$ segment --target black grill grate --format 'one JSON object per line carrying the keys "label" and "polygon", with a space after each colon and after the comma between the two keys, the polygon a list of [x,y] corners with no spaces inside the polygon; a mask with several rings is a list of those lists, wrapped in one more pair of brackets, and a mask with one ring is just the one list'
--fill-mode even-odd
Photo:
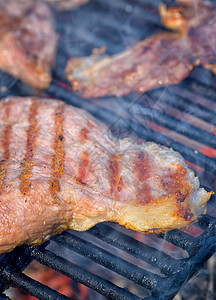
{"label": "black grill grate", "polygon": [[[202,267],[205,262],[214,252],[216,248],[216,219],[209,216],[202,216],[199,220],[199,226],[205,230],[199,237],[195,238],[184,232],[175,230],[159,236],[158,239],[163,239],[187,251],[189,256],[183,259],[175,259],[161,251],[147,245],[107,225],[100,224],[89,230],[88,234],[98,238],[105,242],[146,262],[160,270],[161,275],[148,271],[121,258],[100,247],[88,242],[82,238],[82,233],[77,236],[70,232],[65,232],[52,238],[54,242],[82,255],[103,266],[131,280],[136,284],[144,287],[151,292],[151,296],[144,299],[172,299],[182,285],[186,282]],[[23,246],[14,250],[12,253],[1,256],[1,281],[4,288],[8,286],[18,287],[40,299],[70,299],[33,280],[21,272],[22,268],[33,259],[73,279],[78,281],[111,299],[142,299],[142,297],[137,296],[130,292],[126,289],[118,287],[111,282],[91,273],[56,254],[52,251],[46,249],[47,243],[39,247]]]}
{"label": "black grill grate", "polygon": [[[161,1],[140,0],[140,1],[121,0],[109,1],[91,0],[88,4],[75,11],[58,13],[55,12],[57,28],[60,37],[57,58],[57,65],[54,71],[54,78],[51,86],[42,94],[61,99],[72,105],[83,108],[108,125],[115,135],[121,137],[129,135],[146,140],[168,145],[179,151],[192,166],[197,170],[197,165],[202,184],[215,189],[216,157],[207,156],[204,147],[216,148],[215,130],[216,120],[216,90],[215,77],[208,71],[201,67],[194,70],[190,76],[179,85],[153,90],[141,96],[133,93],[126,97],[117,99],[112,97],[97,100],[81,99],[73,94],[70,87],[65,79],[63,72],[67,59],[73,56],[90,54],[93,48],[106,45],[108,53],[113,54],[156,32],[163,30],[158,13],[158,6]],[[9,299],[3,292],[10,286],[17,287],[39,299],[70,299],[62,295],[25,275],[23,271],[31,261],[35,260],[68,276],[74,280],[80,282],[110,299],[172,299],[179,290],[203,265],[216,250],[216,218],[211,216],[216,207],[216,199],[214,195],[208,205],[208,213],[200,218],[194,226],[200,230],[200,234],[195,237],[184,231],[174,230],[162,235],[154,235],[147,237],[139,233],[139,239],[136,233],[111,224],[99,224],[85,233],[66,232],[52,238],[52,241],[37,247],[27,246],[17,247],[13,252],[0,256],[0,285],[1,299]],[[0,86],[0,92],[1,98],[7,94],[24,96],[35,95],[35,91],[18,81],[2,73],[3,82]],[[103,277],[100,272],[94,272],[94,268],[100,268],[102,266]],[[112,279],[116,276],[120,278],[118,283]],[[171,246],[175,251],[169,250],[167,245]],[[1,86],[7,82],[7,89]],[[71,256],[75,258],[71,262]],[[164,1],[170,3],[174,1]]]}

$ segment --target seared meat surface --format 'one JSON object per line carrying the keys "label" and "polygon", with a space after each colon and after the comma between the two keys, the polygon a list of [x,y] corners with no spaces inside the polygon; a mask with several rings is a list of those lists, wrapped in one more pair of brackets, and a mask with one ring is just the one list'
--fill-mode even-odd
{"label": "seared meat surface", "polygon": [[174,32],[163,32],[156,34],[145,40],[139,42],[132,47],[127,49],[121,53],[111,56],[106,55],[98,51],[87,57],[72,57],[68,62],[65,71],[66,76],[71,83],[75,92],[84,97],[101,97],[109,95],[122,96],[134,91],[141,93],[151,89],[172,84],[176,84],[188,76],[194,66],[202,65],[212,70],[216,75],[215,59],[216,61],[216,54],[215,50],[216,46],[216,7],[211,3],[199,1],[181,1],[179,7],[174,7],[167,9],[165,5],[160,5],[160,12],[163,24],[168,28],[176,31]]}
{"label": "seared meat surface", "polygon": [[205,205],[211,194],[199,187],[199,180],[187,166],[181,155],[169,148],[152,143],[137,143],[128,138],[118,140],[110,135],[107,127],[97,121],[88,113],[57,100],[34,98],[22,98],[17,97],[0,100],[0,254],[10,250],[16,246],[24,243],[31,244],[38,244],[48,239],[53,235],[69,228],[82,231],[88,229],[99,222],[108,221],[113,221],[132,229],[148,233],[157,232],[163,232],[175,228],[181,228],[196,220],[199,214],[203,212]]}
{"label": "seared meat surface", "polygon": [[55,7],[60,10],[64,10],[75,9],[82,5],[87,3],[90,0],[44,0],[47,2],[54,4]]}
{"label": "seared meat surface", "polygon": [[54,66],[55,62],[55,56],[57,44],[57,36],[55,32],[52,15],[50,10],[45,3],[39,0],[38,1],[30,0],[0,0],[0,69],[20,79],[34,88],[43,89],[49,86],[51,79],[51,70]]}

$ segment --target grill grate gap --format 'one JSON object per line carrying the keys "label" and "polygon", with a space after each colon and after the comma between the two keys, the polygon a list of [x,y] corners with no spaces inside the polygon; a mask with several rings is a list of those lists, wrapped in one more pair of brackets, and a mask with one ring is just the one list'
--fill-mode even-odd
{"label": "grill grate gap", "polygon": [[169,274],[175,271],[176,267],[175,263],[173,264],[170,262],[172,261],[170,256],[152,247],[146,245],[126,235],[121,233],[121,235],[117,230],[113,231],[113,229],[108,227],[107,225],[103,225],[99,224],[89,230],[89,233],[101,239],[109,244],[114,245],[114,246],[131,254],[135,257],[139,259],[143,260],[156,267],[160,267],[161,273],[165,274]]}
{"label": "grill grate gap", "polygon": [[[53,241],[52,241],[47,249],[48,250],[61,257],[84,269],[90,273],[97,276],[104,280],[108,280],[114,284],[121,288],[127,288],[131,292],[140,297],[148,296],[152,293],[145,287],[145,284],[141,285],[137,283],[133,280],[127,279],[132,275],[128,273],[126,277],[120,274],[115,272],[115,269],[108,268],[103,266],[104,264],[97,263],[93,260],[87,256],[84,256],[84,254],[76,252],[72,250],[66,245],[62,245]],[[148,268],[144,268],[145,273],[149,274],[148,272],[161,276],[157,270],[153,267],[152,268],[149,264]],[[128,262],[132,265],[136,265],[143,269],[143,265],[148,265],[144,262],[136,264],[134,263],[135,259],[130,259]],[[116,259],[121,264],[121,260],[119,258],[119,254],[114,255],[115,259],[114,262],[114,266]],[[127,262],[127,261],[123,256],[120,256],[123,260]],[[134,270],[131,269],[135,275],[136,272],[136,267]],[[110,252],[109,247],[111,246],[107,246],[107,252]],[[113,265],[112,260],[107,264]],[[116,267],[120,269],[122,265]],[[97,253],[96,256],[100,256]],[[158,272],[154,272],[155,269]],[[107,256],[104,258],[107,259]]]}
{"label": "grill grate gap", "polygon": [[17,273],[13,271],[15,270],[4,270],[1,274],[2,278],[9,282],[12,287],[20,288],[21,289],[25,292],[39,299],[50,300],[50,299],[63,300],[68,300],[71,299],[67,297],[63,295],[62,295],[54,290],[51,289],[45,285],[42,284],[34,280],[22,273]]}
{"label": "grill grate gap", "polygon": [[207,145],[213,148],[216,148],[216,142],[215,135],[209,133],[204,130],[200,129],[185,122],[177,119],[166,114],[165,113],[164,111],[160,111],[156,109],[151,108],[144,104],[144,100],[142,103],[135,105],[130,109],[130,113],[132,114],[132,119],[137,123],[141,123],[141,124],[147,120],[154,122],[159,125],[172,130],[183,135]]}
{"label": "grill grate gap", "polygon": [[101,278],[83,269],[78,267],[67,260],[61,257],[56,255],[50,251],[45,249],[43,250],[37,248],[33,248],[32,253],[32,257],[39,262],[57,271],[58,271],[72,279],[76,280],[87,286],[108,297],[111,299],[132,299],[137,300],[140,298],[133,294],[128,291],[117,286],[108,281]]}
{"label": "grill grate gap", "polygon": [[[112,254],[105,250],[101,248],[83,240],[76,236],[70,233],[65,232],[61,235],[53,238],[54,241],[60,245],[64,245],[70,249],[80,254],[113,271],[131,280],[140,285],[143,285],[143,278],[148,276],[147,275],[146,271],[141,268],[137,265],[132,264],[124,259]],[[159,277],[153,272],[156,278],[159,280]],[[145,287],[145,282],[144,285]]]}
{"label": "grill grate gap", "polygon": [[206,106],[199,105],[193,102],[193,101],[181,96],[175,94],[171,92],[169,92],[169,88],[167,88],[165,92],[161,92],[161,90],[156,90],[148,93],[155,99],[159,99],[164,102],[163,103],[174,107],[181,110],[182,111],[195,116],[199,118],[212,124],[216,125],[215,115],[213,111],[209,108],[204,107]]}

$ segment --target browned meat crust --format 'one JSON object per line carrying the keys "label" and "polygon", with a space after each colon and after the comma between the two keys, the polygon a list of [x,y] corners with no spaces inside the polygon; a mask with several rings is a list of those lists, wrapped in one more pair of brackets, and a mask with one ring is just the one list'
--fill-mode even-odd
{"label": "browned meat crust", "polygon": [[54,4],[55,7],[60,10],[64,10],[75,9],[82,5],[87,3],[90,0],[44,0],[47,2]]}
{"label": "browned meat crust", "polygon": [[175,32],[162,32],[140,42],[120,53],[113,56],[104,55],[99,52],[94,53],[89,57],[79,57],[71,58],[68,62],[65,71],[66,76],[71,83],[75,92],[84,97],[100,97],[110,95],[122,96],[134,91],[141,93],[151,89],[172,84],[176,84],[189,75],[194,66],[203,65],[211,70],[216,74],[215,66],[216,54],[215,50],[216,46],[216,7],[207,2],[185,0],[180,2],[181,6],[168,9],[162,4],[160,10],[163,24],[168,28],[178,30]]}
{"label": "browned meat crust", "polygon": [[0,0],[0,69],[20,79],[31,86],[39,89],[43,89],[49,86],[51,79],[51,68],[53,68],[55,63],[55,56],[57,44],[57,36],[54,30],[53,18],[49,9],[42,1],[26,0]]}
{"label": "browned meat crust", "polygon": [[152,143],[137,144],[129,139],[117,140],[112,137],[106,127],[84,111],[75,108],[57,100],[33,98],[22,98],[14,97],[0,101],[0,253],[4,253],[23,243],[32,244],[41,243],[57,233],[69,228],[82,231],[94,226],[97,222],[113,221],[132,229],[148,233],[155,232],[164,232],[171,229],[184,227],[198,218],[211,194],[199,188],[199,180],[187,166],[181,155],[171,149]]}

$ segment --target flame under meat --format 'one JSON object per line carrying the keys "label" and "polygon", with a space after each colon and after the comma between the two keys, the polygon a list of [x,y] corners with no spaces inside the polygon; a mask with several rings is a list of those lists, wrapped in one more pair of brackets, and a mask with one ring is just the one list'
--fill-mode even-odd
{"label": "flame under meat", "polygon": [[216,74],[216,54],[215,50],[216,46],[216,6],[208,2],[185,0],[179,0],[179,7],[166,8],[163,3],[160,7],[160,12],[163,24],[169,29],[176,30],[173,32],[162,32],[154,35],[140,42],[120,53],[112,56],[105,55],[102,51],[94,51],[92,55],[88,57],[72,57],[68,62],[65,71],[66,77],[71,83],[74,91],[84,97],[101,97],[110,95],[114,95],[119,97],[134,91],[141,93],[151,89],[172,84],[176,84],[188,76],[195,66],[202,65]]}
{"label": "flame under meat", "polygon": [[72,229],[82,231],[86,230],[100,222],[107,221],[117,222],[125,227],[146,233],[163,232],[176,228],[181,228],[197,220],[199,214],[205,210],[206,203],[212,194],[199,187],[199,180],[188,167],[183,158],[178,152],[151,142],[145,143],[137,143],[129,138],[118,140],[111,135],[107,127],[86,112],[68,105],[61,101],[48,99],[12,97],[0,101],[0,253],[12,250],[15,246],[23,244],[39,244],[48,239],[53,235],[67,229]]}

